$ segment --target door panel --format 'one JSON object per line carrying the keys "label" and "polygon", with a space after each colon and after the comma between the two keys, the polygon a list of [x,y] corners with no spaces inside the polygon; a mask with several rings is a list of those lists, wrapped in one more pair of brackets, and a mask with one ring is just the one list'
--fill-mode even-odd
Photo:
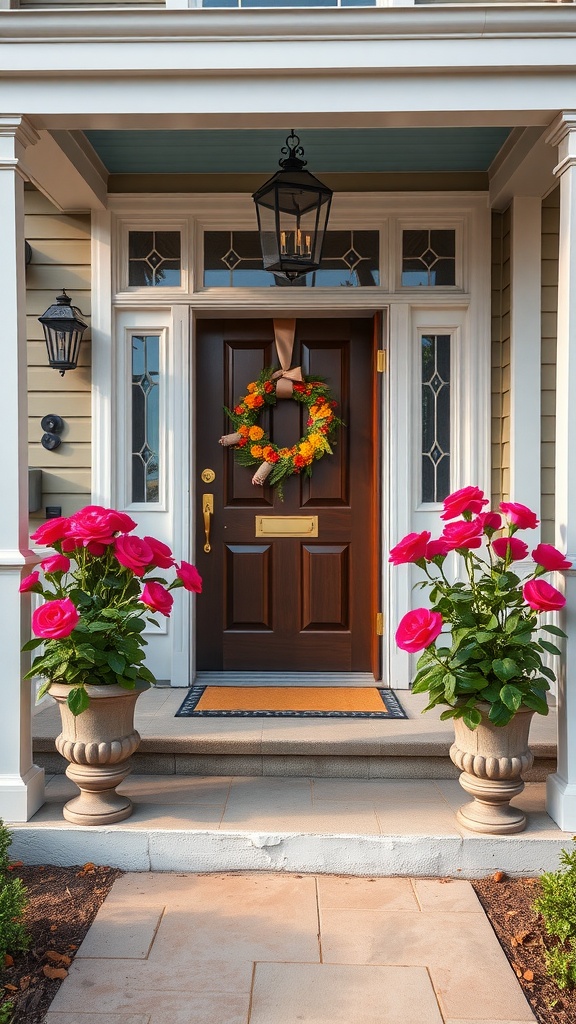
{"label": "door panel", "polygon": [[[371,671],[374,600],[379,558],[375,545],[379,512],[373,497],[375,440],[373,433],[375,396],[374,363],[374,327],[371,319],[345,320],[300,319],[297,323],[292,365],[302,365],[303,373],[326,379],[338,404],[338,414],[346,424],[338,433],[333,455],[314,462],[312,477],[294,475],[286,482],[283,503],[273,489],[252,486],[253,469],[236,465],[233,450],[219,447],[218,438],[232,429],[222,406],[233,407],[262,369],[277,364],[272,320],[200,322],[197,333],[197,455],[198,479],[203,468],[214,468],[217,477],[211,485],[199,484],[199,493],[215,494],[210,554],[203,553],[203,521],[200,515],[197,565],[204,578],[204,593],[197,605],[197,662],[199,670],[256,671]],[[277,444],[290,446],[304,433],[308,410],[292,400],[279,400],[274,409],[267,409],[259,421]],[[256,515],[318,515],[318,539],[291,537],[256,539]]]}

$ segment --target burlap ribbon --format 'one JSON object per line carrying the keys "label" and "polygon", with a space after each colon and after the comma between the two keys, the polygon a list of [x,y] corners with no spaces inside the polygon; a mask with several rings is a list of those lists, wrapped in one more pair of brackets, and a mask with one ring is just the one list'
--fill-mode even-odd
{"label": "burlap ribbon", "polygon": [[292,357],[295,336],[296,320],[292,319],[281,320],[275,319],[273,323],[277,353],[281,369],[273,373],[272,378],[276,383],[276,398],[291,398],[293,391],[293,382],[299,382],[303,381],[301,366],[290,368]]}

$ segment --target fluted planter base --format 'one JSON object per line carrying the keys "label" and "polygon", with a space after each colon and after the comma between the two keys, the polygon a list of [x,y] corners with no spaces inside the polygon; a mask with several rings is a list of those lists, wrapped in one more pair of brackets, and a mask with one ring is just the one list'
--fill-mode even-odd
{"label": "fluted planter base", "polygon": [[484,705],[479,708],[482,713],[482,723],[474,730],[470,730],[461,719],[454,719],[455,741],[450,750],[451,761],[462,770],[459,782],[463,789],[473,797],[472,801],[462,806],[457,813],[457,819],[465,827],[476,832],[492,834],[510,834],[522,831],[526,828],[526,817],[520,809],[510,806],[510,801],[524,790],[521,774],[532,765],[534,758],[528,747],[528,737],[533,711],[522,707],[505,727],[497,727],[488,720],[489,705]]}
{"label": "fluted planter base", "polygon": [[149,688],[149,684],[143,683],[132,691],[118,686],[86,686],[91,701],[89,708],[74,718],[66,703],[70,686],[54,683],[49,690],[59,705],[62,722],[62,731],[55,741],[57,750],[70,762],[65,774],[80,788],[80,794],[69,801],[63,808],[63,817],[72,823],[86,825],[105,825],[123,820],[132,814],[132,803],[127,797],[116,793],[116,788],[131,771],[130,759],[140,742],[140,735],[134,728],[134,711],[136,701],[140,694]]}

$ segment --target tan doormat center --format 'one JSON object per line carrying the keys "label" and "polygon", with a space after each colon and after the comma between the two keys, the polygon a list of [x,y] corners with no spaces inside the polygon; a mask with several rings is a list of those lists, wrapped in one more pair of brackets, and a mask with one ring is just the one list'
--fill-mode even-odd
{"label": "tan doormat center", "polygon": [[337,717],[400,718],[407,717],[395,693],[387,689],[376,687],[284,686],[192,686],[175,717],[201,716],[206,717],[228,716],[241,717]]}

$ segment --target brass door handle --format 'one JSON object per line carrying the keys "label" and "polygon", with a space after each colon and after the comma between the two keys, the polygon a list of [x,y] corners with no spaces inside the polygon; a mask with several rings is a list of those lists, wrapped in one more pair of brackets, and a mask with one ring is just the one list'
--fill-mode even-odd
{"label": "brass door handle", "polygon": [[211,516],[214,511],[214,498],[213,494],[204,494],[202,498],[202,507],[204,522],[205,539],[204,550],[205,553],[210,553],[211,549],[210,540]]}

